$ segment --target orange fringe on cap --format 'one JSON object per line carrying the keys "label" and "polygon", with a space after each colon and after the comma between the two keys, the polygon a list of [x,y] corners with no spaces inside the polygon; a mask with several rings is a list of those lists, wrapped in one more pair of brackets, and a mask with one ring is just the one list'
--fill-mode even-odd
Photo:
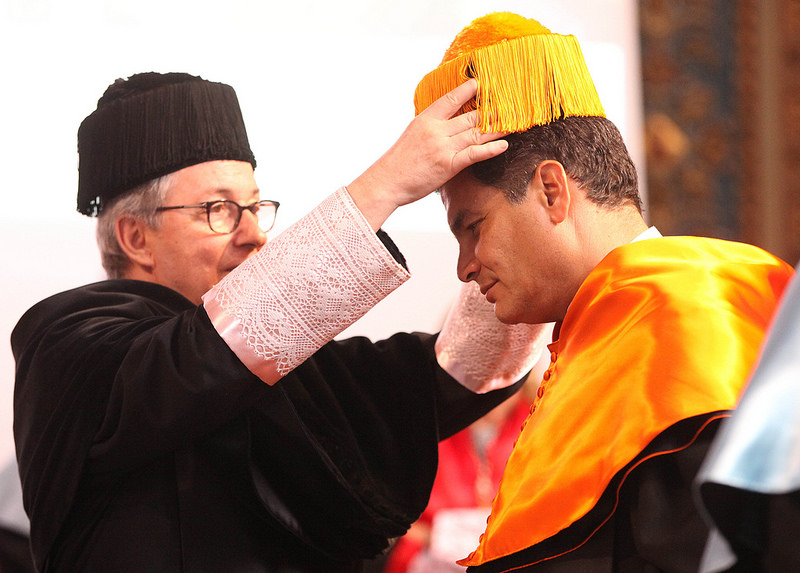
{"label": "orange fringe on cap", "polygon": [[518,132],[567,116],[606,116],[576,37],[554,34],[536,21],[506,12],[487,15],[474,21],[456,36],[439,67],[424,77],[417,87],[414,99],[417,114],[445,94],[470,78],[478,79],[477,97],[462,108],[461,113],[479,109],[478,128],[483,132],[503,131]]}

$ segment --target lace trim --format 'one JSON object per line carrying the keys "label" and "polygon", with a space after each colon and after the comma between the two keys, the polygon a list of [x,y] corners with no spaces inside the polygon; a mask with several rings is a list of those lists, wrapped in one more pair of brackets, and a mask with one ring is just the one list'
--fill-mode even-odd
{"label": "lace trim", "polygon": [[353,323],[411,276],[388,252],[343,187],[233,271],[203,297],[205,308],[217,331],[247,367],[266,383],[272,384],[302,363],[321,347]]}
{"label": "lace trim", "polygon": [[505,325],[496,318],[493,305],[487,302],[474,281],[463,286],[455,303],[451,309],[436,343],[436,354],[440,366],[463,385],[478,394],[511,385],[522,377],[535,365],[547,343],[547,337],[550,332],[549,324],[532,325],[528,324]]}

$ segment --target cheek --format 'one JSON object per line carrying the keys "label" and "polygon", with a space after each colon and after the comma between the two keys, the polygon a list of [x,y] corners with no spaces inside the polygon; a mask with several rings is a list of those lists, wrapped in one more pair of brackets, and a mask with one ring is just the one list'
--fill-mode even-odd
{"label": "cheek", "polygon": [[222,267],[224,266],[225,256],[225,246],[219,246],[216,248],[208,248],[201,253],[202,260],[198,262],[207,268],[208,272],[216,275],[223,272]]}
{"label": "cheek", "polygon": [[182,249],[183,256],[176,261],[176,264],[181,267],[182,272],[188,275],[204,276],[204,280],[217,280],[221,264],[225,250],[225,245],[212,241],[205,241],[195,240],[189,249]]}
{"label": "cheek", "polygon": [[480,260],[481,264],[492,269],[497,269],[507,266],[515,261],[517,254],[517,247],[516,236],[512,233],[504,233],[498,234],[496,230],[487,228],[481,235],[474,247],[476,257]]}

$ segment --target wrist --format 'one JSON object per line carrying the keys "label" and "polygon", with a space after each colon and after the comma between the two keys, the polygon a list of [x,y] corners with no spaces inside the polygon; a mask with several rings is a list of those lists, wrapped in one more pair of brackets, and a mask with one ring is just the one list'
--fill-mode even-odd
{"label": "wrist", "polygon": [[356,206],[370,225],[374,231],[378,231],[393,212],[397,209],[398,205],[393,199],[391,193],[386,193],[387,185],[380,178],[371,174],[369,170],[356,179],[345,188]]}

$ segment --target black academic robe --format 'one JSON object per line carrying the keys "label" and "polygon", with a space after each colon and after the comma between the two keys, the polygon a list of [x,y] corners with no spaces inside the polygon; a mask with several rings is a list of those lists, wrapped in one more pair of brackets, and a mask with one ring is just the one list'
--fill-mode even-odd
{"label": "black academic robe", "polygon": [[152,283],[116,279],[82,287],[43,300],[24,315],[11,336],[17,364],[14,429],[26,510],[31,518],[32,551],[38,568],[48,572],[320,572],[359,571],[361,559],[381,552],[390,538],[401,535],[424,509],[436,471],[438,442],[460,430],[514,392],[520,385],[482,395],[467,391],[436,364],[433,335],[399,334],[374,344],[364,337],[331,342],[272,387],[265,384],[246,369],[214,329],[206,313],[174,291]]}

